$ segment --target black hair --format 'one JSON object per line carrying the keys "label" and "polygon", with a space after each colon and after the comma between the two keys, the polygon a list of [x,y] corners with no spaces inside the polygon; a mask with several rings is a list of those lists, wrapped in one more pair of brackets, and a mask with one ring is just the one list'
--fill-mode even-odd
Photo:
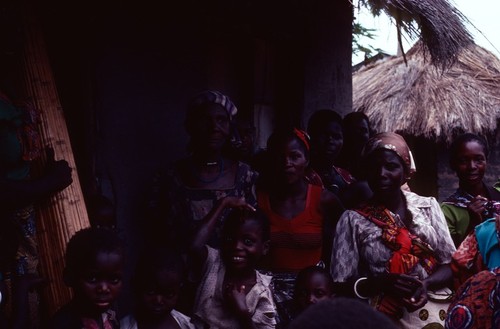
{"label": "black hair", "polygon": [[299,286],[299,285],[304,283],[306,279],[310,278],[313,274],[320,274],[324,276],[327,280],[330,288],[333,293],[333,285],[334,285],[332,277],[329,271],[322,267],[318,266],[308,266],[300,271],[296,278],[295,289],[296,291]]}
{"label": "black hair", "polygon": [[319,274],[323,276],[327,281],[327,285],[329,290],[332,295],[334,291],[334,284],[333,279],[330,273],[325,268],[318,266],[309,266],[301,270],[300,270],[296,278],[293,295],[293,305],[295,314],[300,314],[303,310],[303,305],[301,305],[300,297],[302,292],[301,289],[304,289],[304,285],[306,284],[306,280],[310,279],[313,274]]}
{"label": "black hair", "polygon": [[305,328],[312,329],[376,329],[382,328],[387,329],[396,329],[397,327],[389,318],[382,313],[377,311],[367,304],[355,299],[338,297],[318,303],[309,307],[295,319],[291,323],[289,326],[290,329],[301,329]]}
{"label": "black hair", "polygon": [[450,164],[453,168],[453,163],[456,159],[457,153],[460,146],[469,142],[476,142],[482,146],[484,154],[487,160],[489,154],[489,150],[487,140],[482,136],[470,133],[465,133],[455,138],[450,147]]}
{"label": "black hair", "polygon": [[99,253],[116,253],[124,255],[124,245],[122,240],[114,230],[104,227],[90,227],[81,230],[75,233],[68,242],[65,255],[65,277],[66,283],[71,286],[73,281],[85,272],[83,271],[93,265]]}
{"label": "black hair", "polygon": [[365,113],[361,112],[351,112],[344,116],[342,123],[343,123],[343,127],[346,128],[350,127],[355,123],[363,120],[367,122],[369,128],[370,130],[370,122],[368,117]]}
{"label": "black hair", "polygon": [[254,211],[243,209],[233,208],[230,212],[226,219],[225,219],[222,231],[222,236],[224,237],[230,232],[240,225],[241,225],[247,220],[251,220],[256,222],[260,226],[262,234],[262,241],[270,241],[270,223],[268,218],[261,210],[257,209]]}
{"label": "black hair", "polygon": [[132,281],[133,288],[136,294],[140,293],[144,286],[149,281],[151,281],[155,274],[164,271],[175,273],[182,280],[186,272],[186,266],[180,254],[167,247],[161,246],[151,246],[144,250],[141,254],[137,263]]}
{"label": "black hair", "polygon": [[309,119],[307,129],[307,131],[311,137],[318,135],[329,123],[336,122],[342,127],[342,117],[338,113],[333,110],[324,109],[320,110],[314,112]]}

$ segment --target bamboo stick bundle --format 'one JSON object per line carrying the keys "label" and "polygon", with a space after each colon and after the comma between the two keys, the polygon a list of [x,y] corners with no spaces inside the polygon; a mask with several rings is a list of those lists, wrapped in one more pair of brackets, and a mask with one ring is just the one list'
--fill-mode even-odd
{"label": "bamboo stick bundle", "polygon": [[[89,226],[89,222],[68,133],[63,113],[41,30],[31,8],[26,7],[23,14],[24,36],[23,70],[25,93],[29,95],[36,107],[41,110],[41,123],[39,129],[43,145],[46,145],[54,149],[55,159],[65,159],[73,170],[72,172],[73,182],[70,186],[55,195],[37,210],[37,236],[39,244],[40,268],[42,276],[50,282],[44,292],[43,297],[50,315],[71,299],[71,291],[63,284],[64,253],[67,242],[76,231]],[[42,155],[41,164],[47,161]]]}

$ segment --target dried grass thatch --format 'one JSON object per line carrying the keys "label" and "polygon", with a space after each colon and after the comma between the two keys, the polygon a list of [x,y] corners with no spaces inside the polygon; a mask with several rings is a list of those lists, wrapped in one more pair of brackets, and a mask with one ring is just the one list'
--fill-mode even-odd
{"label": "dried grass thatch", "polygon": [[[465,27],[463,23],[466,18],[446,0],[360,0],[362,4],[369,6],[373,13],[376,15],[383,11],[391,17],[395,19],[397,27],[402,29],[408,33],[411,38],[420,37],[430,54],[432,62],[438,66],[445,68],[453,64],[460,49],[472,43],[472,37]],[[399,28],[398,35],[400,40]]]}
{"label": "dried grass thatch", "polygon": [[494,131],[497,126],[497,121],[500,117],[500,60],[488,51],[474,44],[469,45],[460,52],[454,65],[445,71],[438,70],[424,59],[422,43],[417,43],[407,54],[408,62],[406,66],[402,57],[392,57],[375,63],[362,68],[353,75],[353,111],[362,111],[368,115],[375,130],[380,131],[399,131],[416,136],[437,137],[450,141],[456,132],[465,131],[481,134]]}

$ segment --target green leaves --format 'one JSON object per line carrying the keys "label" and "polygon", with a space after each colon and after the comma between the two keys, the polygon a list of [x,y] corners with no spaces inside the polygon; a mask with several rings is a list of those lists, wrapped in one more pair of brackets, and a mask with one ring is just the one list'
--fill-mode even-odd
{"label": "green leaves", "polygon": [[353,28],[352,51],[354,55],[361,53],[365,53],[365,58],[370,57],[382,50],[374,47],[369,44],[365,44],[363,38],[366,38],[372,40],[376,37],[375,33],[376,29],[367,28],[356,22],[353,22]]}

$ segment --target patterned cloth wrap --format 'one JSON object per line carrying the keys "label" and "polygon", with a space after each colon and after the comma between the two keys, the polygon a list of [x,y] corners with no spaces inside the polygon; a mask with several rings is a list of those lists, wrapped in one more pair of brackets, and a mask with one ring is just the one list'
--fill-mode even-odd
{"label": "patterned cloth wrap", "polygon": [[448,314],[445,323],[445,329],[452,329],[489,328],[500,328],[500,267],[495,269],[482,271],[467,280],[460,288],[457,293],[448,310]]}
{"label": "patterned cloth wrap", "polygon": [[[431,246],[416,236],[412,234],[404,227],[398,226],[391,212],[382,206],[366,205],[356,211],[371,221],[378,226],[382,228],[382,239],[384,243],[389,249],[393,251],[392,256],[386,265],[388,273],[409,274],[417,263],[421,264],[429,275],[432,273],[435,267],[436,263]],[[401,318],[404,313],[403,307],[398,300],[388,296],[383,296],[377,300],[375,307],[380,311],[394,318]]]}
{"label": "patterned cloth wrap", "polygon": [[498,235],[499,231],[495,218],[486,219],[482,224],[476,226],[475,230],[468,235],[453,255],[452,264],[452,269],[454,272],[455,282],[455,286],[458,287],[474,274],[484,270],[491,270],[500,266],[500,248]]}

